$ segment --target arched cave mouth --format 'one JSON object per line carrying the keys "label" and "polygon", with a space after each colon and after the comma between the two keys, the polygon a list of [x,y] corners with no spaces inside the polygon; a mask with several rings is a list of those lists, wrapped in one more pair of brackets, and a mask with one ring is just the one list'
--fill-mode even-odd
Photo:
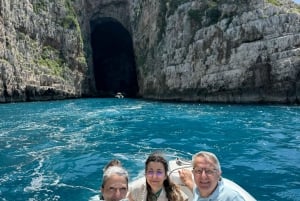
{"label": "arched cave mouth", "polygon": [[129,32],[124,28],[122,24],[112,18],[101,18],[91,22],[91,44],[93,52],[93,66],[95,81],[95,87],[100,96],[105,97],[113,96],[120,91],[125,97],[136,97],[138,92],[138,88],[136,70],[133,47],[132,38]]}

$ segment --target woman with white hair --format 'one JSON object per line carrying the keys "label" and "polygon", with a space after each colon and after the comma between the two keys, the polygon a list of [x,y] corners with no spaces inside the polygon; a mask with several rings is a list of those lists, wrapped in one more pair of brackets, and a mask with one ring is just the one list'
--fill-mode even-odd
{"label": "woman with white hair", "polygon": [[101,193],[100,200],[111,201],[119,201],[125,199],[128,191],[128,172],[119,164],[115,165],[108,165],[104,170],[104,171],[101,188]]}

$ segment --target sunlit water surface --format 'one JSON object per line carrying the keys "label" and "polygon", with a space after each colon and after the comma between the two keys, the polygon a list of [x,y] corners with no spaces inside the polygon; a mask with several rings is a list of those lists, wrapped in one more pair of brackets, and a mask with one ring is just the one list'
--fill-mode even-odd
{"label": "sunlit water surface", "polygon": [[80,99],[62,101],[7,104],[0,104],[0,200],[4,201],[27,200],[34,201],[55,200],[86,201],[98,194],[98,190],[101,183],[102,168],[111,158],[118,158],[129,171],[131,181],[142,174],[146,157],[153,151],[162,150],[168,159],[178,157],[191,159],[192,154],[202,150],[212,151],[219,157],[223,170],[223,176],[234,181],[243,187],[259,201],[300,201],[300,106],[281,106],[200,104],[166,103],[127,99]]}

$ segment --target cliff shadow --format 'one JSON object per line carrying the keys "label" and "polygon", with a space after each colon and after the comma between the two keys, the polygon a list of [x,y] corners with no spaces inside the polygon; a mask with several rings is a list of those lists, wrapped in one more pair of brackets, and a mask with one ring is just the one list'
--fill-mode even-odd
{"label": "cliff shadow", "polygon": [[138,92],[138,86],[133,46],[132,38],[129,32],[125,29],[121,23],[114,19],[109,17],[101,18],[96,20],[90,21],[91,33],[91,42],[93,61],[93,67],[96,89],[99,95],[103,97],[108,97],[113,96],[120,91],[126,97],[136,97]]}

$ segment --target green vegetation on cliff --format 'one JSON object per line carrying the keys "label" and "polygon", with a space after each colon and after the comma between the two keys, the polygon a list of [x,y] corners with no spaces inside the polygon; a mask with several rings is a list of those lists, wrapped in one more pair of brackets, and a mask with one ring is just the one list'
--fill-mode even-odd
{"label": "green vegetation on cliff", "polygon": [[45,0],[40,0],[33,2],[33,11],[37,14],[41,12],[42,11],[46,10],[47,6],[47,4]]}
{"label": "green vegetation on cliff", "polygon": [[51,74],[58,76],[62,76],[64,63],[63,61],[64,61],[60,56],[60,52],[52,47],[48,46],[44,46],[42,52],[41,57],[36,60],[36,63],[40,66],[46,67],[50,70]]}
{"label": "green vegetation on cliff", "polygon": [[282,5],[280,1],[276,0],[267,0],[267,2],[272,4],[276,6],[281,6]]}

